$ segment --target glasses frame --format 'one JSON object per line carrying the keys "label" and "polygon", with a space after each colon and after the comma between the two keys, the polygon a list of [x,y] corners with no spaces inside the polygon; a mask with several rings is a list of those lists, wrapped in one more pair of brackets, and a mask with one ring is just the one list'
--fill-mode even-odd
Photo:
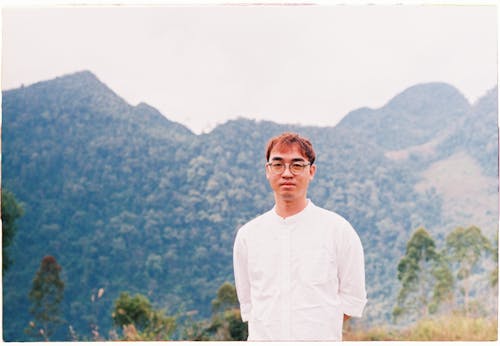
{"label": "glasses frame", "polygon": [[[268,166],[271,173],[275,175],[279,175],[283,174],[286,170],[288,167],[289,172],[294,176],[298,175],[302,175],[305,171],[306,166],[311,166],[311,163],[294,162],[288,163],[284,163],[280,161],[276,161],[278,162],[268,162],[267,161],[266,166]],[[281,164],[283,168],[282,168],[281,172],[277,172],[273,171],[273,164]],[[292,165],[302,166],[301,167],[301,171],[295,174],[292,170]]]}

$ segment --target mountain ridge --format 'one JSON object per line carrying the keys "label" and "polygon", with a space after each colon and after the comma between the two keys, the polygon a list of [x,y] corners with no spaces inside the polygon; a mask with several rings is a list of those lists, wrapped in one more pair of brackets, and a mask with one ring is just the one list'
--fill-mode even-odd
{"label": "mountain ridge", "polygon": [[339,128],[345,128],[354,132],[361,132],[388,150],[401,149],[421,145],[438,135],[438,132],[447,132],[450,126],[455,126],[457,122],[462,122],[470,111],[470,105],[463,95],[454,87],[446,83],[433,82],[415,85],[406,89],[394,97],[379,109],[362,108],[347,114],[337,126]]}
{"label": "mountain ridge", "polygon": [[[441,82],[428,82],[421,83],[408,87],[390,99],[386,104],[379,108],[362,107],[345,114],[337,124],[331,127],[344,126],[346,122],[352,127],[357,121],[365,121],[364,117],[357,115],[358,113],[363,114],[367,112],[375,112],[388,107],[399,106],[408,104],[407,96],[413,94],[418,94],[423,102],[419,102],[419,107],[425,107],[427,101],[436,99],[435,90],[439,90],[438,98],[448,99],[453,98],[464,106],[470,106],[470,104],[460,91],[449,83]],[[87,83],[102,92],[110,93],[114,95],[119,99],[133,108],[142,109],[148,112],[152,112],[157,113],[170,122],[184,127],[192,132],[189,128],[181,123],[173,121],[153,106],[141,101],[136,105],[131,105],[112,90],[93,73],[89,70],[82,70],[76,72],[64,74],[64,75],[41,81],[18,88],[4,90],[1,92],[9,92],[12,90],[22,90],[27,88],[44,86],[47,83],[55,83],[73,85],[77,91]],[[229,121],[241,119],[252,119],[239,116],[234,119],[230,119],[214,127],[210,132]],[[295,125],[298,127],[330,127],[328,126],[304,125]],[[293,126],[292,124],[280,123],[280,125]],[[431,106],[436,107],[436,101]],[[446,101],[440,105],[446,106]],[[496,88],[493,86],[488,92]],[[418,112],[418,108],[412,111]],[[271,119],[266,121],[274,122]],[[426,92],[422,95],[422,90]]]}

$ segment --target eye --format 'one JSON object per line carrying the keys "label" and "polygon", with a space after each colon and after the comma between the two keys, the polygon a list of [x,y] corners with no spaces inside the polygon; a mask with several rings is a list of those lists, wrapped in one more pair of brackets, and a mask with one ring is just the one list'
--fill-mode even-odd
{"label": "eye", "polygon": [[276,168],[280,168],[284,166],[283,165],[282,163],[272,163],[272,165],[271,163],[272,167]]}

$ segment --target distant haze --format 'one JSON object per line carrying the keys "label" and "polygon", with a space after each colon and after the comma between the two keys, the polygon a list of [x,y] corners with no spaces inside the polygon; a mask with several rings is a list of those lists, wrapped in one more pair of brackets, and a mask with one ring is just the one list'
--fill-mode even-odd
{"label": "distant haze", "polygon": [[143,101],[160,110],[169,119],[184,124],[197,133],[210,130],[218,123],[239,117],[307,125],[333,126],[350,111],[362,107],[380,107],[399,92],[415,84],[436,81],[448,83],[459,89],[471,103],[497,84],[497,9],[493,6],[268,6],[213,6],[112,7],[3,8],[2,90],[10,89],[82,70],[90,70],[104,83],[133,105]]}

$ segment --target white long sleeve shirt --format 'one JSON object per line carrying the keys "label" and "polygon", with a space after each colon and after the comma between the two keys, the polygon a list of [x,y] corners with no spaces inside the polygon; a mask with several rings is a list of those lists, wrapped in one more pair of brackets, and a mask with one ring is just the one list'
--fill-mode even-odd
{"label": "white long sleeve shirt", "polygon": [[299,213],[287,218],[281,218],[273,209],[249,222],[239,229],[235,241],[233,254],[235,282],[243,321],[248,321],[249,335],[248,340],[259,341],[296,341],[309,340],[338,341],[342,340],[343,314],[360,317],[366,303],[364,260],[363,249],[359,238],[352,226],[343,218],[337,214],[318,207],[309,200],[307,207]]}

